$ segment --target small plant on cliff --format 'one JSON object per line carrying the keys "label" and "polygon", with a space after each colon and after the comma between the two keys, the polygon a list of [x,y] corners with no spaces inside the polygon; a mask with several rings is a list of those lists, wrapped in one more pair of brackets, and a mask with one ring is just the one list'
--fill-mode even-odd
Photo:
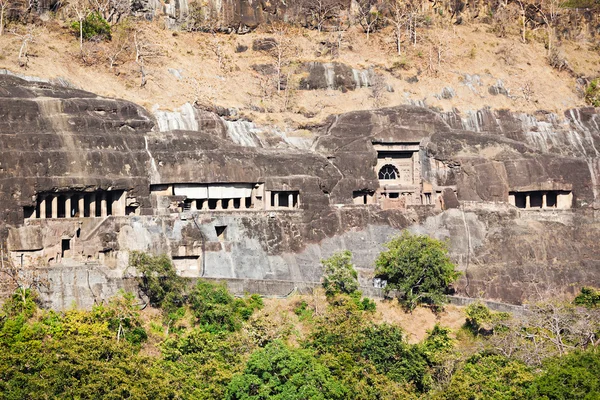
{"label": "small plant on cliff", "polygon": [[338,294],[352,294],[357,291],[359,286],[358,282],[357,273],[352,263],[352,253],[347,250],[333,254],[331,257],[320,261],[324,268],[323,285],[327,298]]}
{"label": "small plant on cliff", "polygon": [[595,78],[597,79],[592,80],[586,89],[585,94],[585,101],[594,107],[600,107],[600,78]]}
{"label": "small plant on cliff", "polygon": [[399,299],[409,310],[413,310],[419,303],[427,303],[439,308],[445,301],[444,294],[449,284],[455,281],[460,275],[455,269],[455,265],[450,261],[446,243],[437,240],[425,235],[414,235],[405,230],[401,235],[395,237],[385,245],[388,250],[381,253],[376,261],[376,277],[386,281],[385,291],[398,290],[399,294]]}

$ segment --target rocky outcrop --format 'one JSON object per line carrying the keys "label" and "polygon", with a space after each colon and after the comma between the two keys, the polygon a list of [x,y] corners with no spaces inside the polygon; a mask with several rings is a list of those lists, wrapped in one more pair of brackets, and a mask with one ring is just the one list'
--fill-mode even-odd
{"label": "rocky outcrop", "polygon": [[338,62],[327,63],[315,62],[305,63],[303,70],[307,75],[300,80],[299,88],[305,90],[327,89],[340,90],[343,92],[371,86],[374,73],[372,70],[359,70]]}
{"label": "rocky outcrop", "polygon": [[[564,116],[545,114],[530,116],[504,111],[482,110],[474,114],[440,113],[413,105],[332,116],[323,127],[313,129],[314,141],[310,149],[249,143],[233,136],[226,122],[216,115],[187,106],[170,114],[154,111],[155,117],[130,102],[99,97],[84,91],[0,75],[0,189],[2,236],[14,264],[44,274],[43,298],[51,308],[69,307],[74,300],[84,307],[106,298],[120,287],[132,288],[130,278],[136,273],[126,267],[130,250],[169,254],[181,276],[316,282],[321,276],[320,260],[343,248],[352,250],[362,285],[372,285],[373,261],[387,240],[404,228],[449,241],[450,254],[464,274],[456,289],[457,293],[518,303],[544,290],[570,291],[581,285],[600,285],[600,248],[595,244],[600,230],[598,219],[598,114],[596,109],[569,110]],[[395,157],[414,164],[415,183],[421,189],[399,185],[398,192],[414,190],[422,194],[410,203],[372,197],[390,190],[375,167]]]}

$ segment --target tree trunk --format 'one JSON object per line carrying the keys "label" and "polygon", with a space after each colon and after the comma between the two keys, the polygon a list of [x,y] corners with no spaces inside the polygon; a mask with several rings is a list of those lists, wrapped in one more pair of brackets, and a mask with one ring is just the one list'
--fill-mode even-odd
{"label": "tree trunk", "polygon": [[83,28],[83,19],[80,18],[80,51],[83,52],[83,32],[82,34]]}
{"label": "tree trunk", "polygon": [[3,4],[0,8],[0,35],[1,37],[3,33],[4,21],[3,23],[4,12],[5,8]]}

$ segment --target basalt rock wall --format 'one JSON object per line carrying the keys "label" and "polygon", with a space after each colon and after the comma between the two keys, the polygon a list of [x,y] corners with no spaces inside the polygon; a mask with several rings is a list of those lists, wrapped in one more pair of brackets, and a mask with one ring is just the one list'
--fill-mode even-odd
{"label": "basalt rock wall", "polygon": [[[234,143],[217,116],[192,112],[207,123],[192,124],[194,130],[160,131],[149,113],[134,104],[44,83],[29,83],[14,77],[0,77],[0,189],[2,236],[13,265],[44,274],[43,296],[49,307],[64,308],[75,302],[86,307],[115,293],[119,287],[126,287],[136,273],[127,267],[129,253],[134,250],[169,255],[182,276],[318,282],[322,272],[319,261],[338,250],[351,249],[363,285],[372,285],[373,261],[389,238],[405,228],[449,241],[450,254],[464,274],[454,289],[460,294],[519,303],[545,291],[573,291],[582,285],[600,285],[600,248],[596,244],[599,231],[597,204],[598,159],[595,151],[599,137],[597,109],[570,110],[563,116],[525,116],[502,111],[483,110],[478,117],[439,113],[413,105],[333,116],[323,127],[314,130],[313,148],[304,151],[289,145],[265,148]],[[422,183],[444,189],[438,202],[389,209],[377,203],[356,205],[353,192],[365,190],[376,193],[383,184],[376,171],[379,143],[416,145]],[[156,191],[170,185],[223,184],[260,184],[272,191],[297,191],[300,199],[296,207],[251,209],[187,210],[182,205],[186,196],[165,195],[174,204],[161,208]],[[24,218],[23,208],[34,206],[39,195],[94,191],[122,190],[139,201],[139,209],[128,214],[62,218]],[[565,209],[521,208],[510,203],[511,193],[568,192],[572,200]]]}

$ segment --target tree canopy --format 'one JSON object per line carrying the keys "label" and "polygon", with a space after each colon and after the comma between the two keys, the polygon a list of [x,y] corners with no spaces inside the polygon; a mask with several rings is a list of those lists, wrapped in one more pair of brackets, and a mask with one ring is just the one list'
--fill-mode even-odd
{"label": "tree canopy", "polygon": [[386,281],[385,291],[398,290],[399,298],[407,308],[412,310],[420,303],[428,303],[439,307],[444,301],[444,295],[449,285],[461,275],[455,270],[455,266],[450,260],[446,243],[424,235],[414,235],[407,231],[403,231],[401,235],[395,237],[384,246],[388,249],[381,253],[377,259],[375,273],[376,277]]}

